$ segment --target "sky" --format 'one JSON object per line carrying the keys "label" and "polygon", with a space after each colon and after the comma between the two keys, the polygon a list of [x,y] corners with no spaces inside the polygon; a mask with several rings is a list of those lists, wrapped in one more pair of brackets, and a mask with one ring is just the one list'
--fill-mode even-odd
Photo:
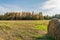
{"label": "sky", "polygon": [[60,0],[0,0],[0,14],[3,14],[7,12],[17,12],[26,11],[33,12],[31,11],[38,12],[43,12],[43,15],[51,15],[60,14]]}

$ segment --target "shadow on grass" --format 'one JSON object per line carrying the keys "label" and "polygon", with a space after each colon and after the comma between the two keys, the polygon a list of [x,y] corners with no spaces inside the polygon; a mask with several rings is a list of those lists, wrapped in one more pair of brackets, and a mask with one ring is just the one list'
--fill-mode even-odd
{"label": "shadow on grass", "polygon": [[35,37],[34,36],[35,40],[55,40],[55,39],[47,34],[46,35]]}

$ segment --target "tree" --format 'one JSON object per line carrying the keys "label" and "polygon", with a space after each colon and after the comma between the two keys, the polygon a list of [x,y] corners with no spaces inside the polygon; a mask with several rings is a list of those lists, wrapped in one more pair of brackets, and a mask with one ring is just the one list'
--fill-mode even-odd
{"label": "tree", "polygon": [[0,15],[0,20],[3,20],[3,15]]}
{"label": "tree", "polygon": [[43,16],[42,12],[39,12],[39,18],[40,20],[44,19]]}
{"label": "tree", "polygon": [[52,18],[51,17],[47,15],[48,16],[44,16],[44,19],[48,20]]}

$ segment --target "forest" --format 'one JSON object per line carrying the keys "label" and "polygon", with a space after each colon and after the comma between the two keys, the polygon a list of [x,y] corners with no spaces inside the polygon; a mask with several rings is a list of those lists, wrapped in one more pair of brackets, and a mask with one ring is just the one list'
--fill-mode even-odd
{"label": "forest", "polygon": [[45,20],[43,19],[47,20],[55,17],[54,15],[53,17],[46,15],[44,17],[42,12],[36,13],[34,11],[32,12],[7,12],[3,14],[5,15],[0,15],[0,20]]}
{"label": "forest", "polygon": [[51,16],[47,15],[43,16],[43,12],[36,13],[34,12],[7,12],[3,15],[0,15],[0,20],[47,20],[51,19],[56,18],[60,19],[60,15],[58,14],[57,14],[53,16]]}

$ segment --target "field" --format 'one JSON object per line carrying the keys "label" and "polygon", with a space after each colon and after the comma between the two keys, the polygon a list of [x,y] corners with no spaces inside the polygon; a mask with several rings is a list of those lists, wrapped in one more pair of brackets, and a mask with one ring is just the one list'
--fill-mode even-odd
{"label": "field", "polygon": [[53,38],[47,34],[47,26],[49,22],[49,20],[31,20],[33,21],[29,20],[30,21],[26,20],[23,20],[19,21],[0,21],[0,40],[53,40]]}

